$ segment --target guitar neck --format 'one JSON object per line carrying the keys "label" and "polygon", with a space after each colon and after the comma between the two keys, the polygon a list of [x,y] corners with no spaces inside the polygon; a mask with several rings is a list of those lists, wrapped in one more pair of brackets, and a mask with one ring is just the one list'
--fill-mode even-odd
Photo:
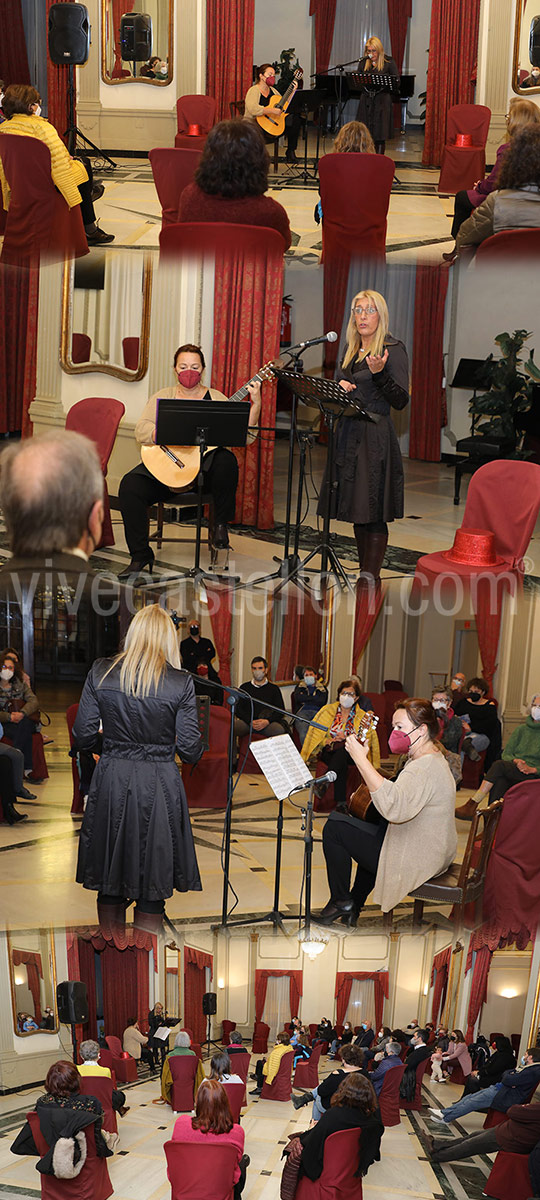
{"label": "guitar neck", "polygon": [[242,385],[229,399],[233,401],[240,401],[245,399],[248,395],[248,389],[250,385],[258,382],[262,382],[262,375],[256,374],[253,378],[249,380],[247,384]]}

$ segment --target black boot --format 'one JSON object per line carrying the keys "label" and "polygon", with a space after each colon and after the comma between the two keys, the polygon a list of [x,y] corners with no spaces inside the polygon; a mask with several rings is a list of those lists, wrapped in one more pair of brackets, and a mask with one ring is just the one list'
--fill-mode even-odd
{"label": "black boot", "polygon": [[364,567],[364,558],[366,539],[366,533],[365,526],[361,524],[354,524],[353,528],[355,536],[358,554],[360,572]]}
{"label": "black boot", "polygon": [[312,1093],[307,1093],[299,1097],[293,1095],[292,1098],[293,1105],[296,1110],[307,1104],[314,1099],[313,1098]]}
{"label": "black boot", "polygon": [[380,572],[383,562],[388,541],[388,531],[382,532],[365,532],[365,545],[363,563],[363,572],[368,575],[372,576],[375,583],[378,583],[380,579]]}
{"label": "black boot", "polygon": [[28,818],[28,813],[18,813],[13,804],[9,803],[3,802],[2,806],[5,820],[9,825],[13,825]]}

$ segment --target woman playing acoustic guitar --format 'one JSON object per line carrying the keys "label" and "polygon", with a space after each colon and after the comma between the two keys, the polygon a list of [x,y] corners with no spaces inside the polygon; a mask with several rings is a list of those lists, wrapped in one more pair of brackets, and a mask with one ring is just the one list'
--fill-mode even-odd
{"label": "woman playing acoustic guitar", "polygon": [[[282,115],[281,109],[272,107],[270,103],[272,96],[282,97],[275,85],[276,80],[274,67],[269,62],[255,69],[257,76],[257,82],[248,90],[245,100],[245,119],[254,122],[262,115],[273,124],[279,125]],[[290,163],[296,161],[296,149],[300,125],[300,117],[291,114],[286,119],[286,132],[287,140],[286,161]],[[273,135],[269,134],[267,140],[272,140]],[[298,86],[294,81],[294,87]]]}

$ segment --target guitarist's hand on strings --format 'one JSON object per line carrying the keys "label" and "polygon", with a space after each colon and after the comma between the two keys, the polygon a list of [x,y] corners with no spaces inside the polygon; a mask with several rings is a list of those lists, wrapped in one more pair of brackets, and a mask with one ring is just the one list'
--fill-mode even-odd
{"label": "guitarist's hand on strings", "polygon": [[364,780],[371,792],[376,791],[380,785],[384,782],[383,776],[378,772],[369,759],[369,748],[367,744],[359,741],[356,734],[352,734],[347,737],[345,745],[346,750],[355,763],[363,777]]}
{"label": "guitarist's hand on strings", "polygon": [[248,425],[251,426],[258,424],[261,410],[262,397],[261,396],[261,386],[259,382],[249,383],[246,385],[251,399],[251,406]]}

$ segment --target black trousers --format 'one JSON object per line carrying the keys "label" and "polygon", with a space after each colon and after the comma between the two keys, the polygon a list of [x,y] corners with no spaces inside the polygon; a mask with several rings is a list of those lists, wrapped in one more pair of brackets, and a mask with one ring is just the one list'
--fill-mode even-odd
{"label": "black trousers", "polygon": [[461,1138],[443,1142],[434,1142],[433,1160],[437,1162],[460,1160],[482,1154],[488,1154],[498,1151],[500,1147],[496,1135],[496,1130],[493,1128],[475,1133]]}
{"label": "black trousers", "polygon": [[461,190],[456,193],[455,199],[453,223],[451,233],[455,239],[461,226],[467,218],[471,215],[474,206],[470,202],[466,190]]}
{"label": "black trousers", "polygon": [[0,801],[3,807],[10,808],[16,802],[16,796],[13,781],[13,774],[11,760],[5,756],[0,756]]}
{"label": "black trousers", "polygon": [[[119,500],[128,548],[134,560],[142,560],[149,552],[149,520],[148,509],[159,500],[181,507],[182,503],[182,493],[173,492],[158,481],[142,463],[123,477],[119,487]],[[229,450],[220,447],[203,458],[204,490],[212,495],[214,500],[216,524],[227,523],[234,519],[236,491],[238,480],[238,465],[235,455]]]}
{"label": "black trousers", "polygon": [[[328,880],[331,897],[334,901],[345,901],[352,898],[360,911],[374,884],[381,850],[388,822],[384,821],[377,825],[348,816],[332,813],[323,828],[323,847],[326,863]],[[358,864],[354,884],[350,887],[352,860]]]}
{"label": "black trousers", "polygon": [[528,1163],[532,1186],[532,1194],[535,1198],[540,1196],[540,1142],[534,1148],[529,1155]]}
{"label": "black trousers", "polygon": [[78,185],[79,190],[81,197],[81,213],[84,226],[87,227],[91,225],[95,222],[95,212],[92,199],[93,177],[92,165],[89,158],[85,155],[76,155],[84,165],[88,174],[88,180]]}
{"label": "black trousers", "polygon": [[485,779],[493,785],[489,793],[488,799],[488,803],[491,804],[505,795],[506,791],[515,784],[531,780],[537,780],[539,776],[524,774],[513,762],[499,759],[492,765],[486,773]]}
{"label": "black trousers", "polygon": [[32,741],[33,733],[36,728],[36,723],[24,714],[20,722],[5,721],[3,726],[5,735],[13,742],[13,746],[21,751],[24,757],[24,770],[32,770]]}
{"label": "black trousers", "polygon": [[320,755],[323,762],[332,770],[336,772],[337,777],[333,784],[334,790],[334,796],[337,804],[346,805],[346,793],[348,769],[352,764],[353,760],[348,753],[343,744],[335,746],[329,745],[324,747]]}
{"label": "black trousers", "polygon": [[112,1104],[113,1110],[118,1112],[125,1104],[125,1093],[120,1090],[113,1088],[112,1095]]}

